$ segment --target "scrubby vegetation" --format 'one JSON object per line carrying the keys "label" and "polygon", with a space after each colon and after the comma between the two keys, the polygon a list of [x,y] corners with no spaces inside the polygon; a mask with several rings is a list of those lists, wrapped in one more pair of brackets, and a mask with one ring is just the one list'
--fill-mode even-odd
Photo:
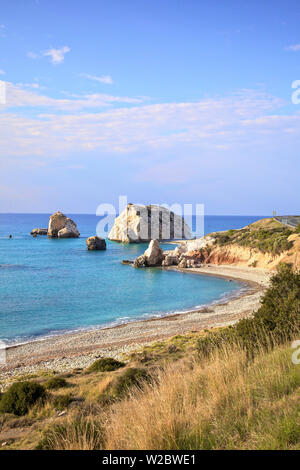
{"label": "scrubby vegetation", "polygon": [[261,221],[260,225],[254,224],[239,230],[231,230],[224,232],[215,233],[216,243],[222,246],[235,243],[236,244],[256,249],[264,253],[270,253],[274,255],[278,255],[285,251],[289,250],[293,247],[293,243],[287,239],[295,232],[293,230],[278,223],[270,224],[263,224]]}
{"label": "scrubby vegetation", "polygon": [[119,361],[112,358],[102,358],[97,360],[89,367],[88,371],[91,372],[106,372],[113,371],[125,366],[125,363]]}
{"label": "scrubby vegetation", "polygon": [[29,410],[38,400],[40,401],[44,400],[46,395],[44,387],[37,383],[25,381],[26,382],[17,382],[11,385],[9,389],[2,395],[0,403],[0,412],[12,413],[18,416],[22,416],[26,414]]}
{"label": "scrubby vegetation", "polygon": [[59,376],[55,376],[51,378],[45,383],[45,387],[49,390],[55,390],[66,387],[68,386],[68,384],[64,377]]}
{"label": "scrubby vegetation", "polygon": [[296,333],[300,331],[300,273],[292,270],[291,266],[283,264],[279,266],[277,274],[271,279],[271,284],[264,297],[260,308],[252,317],[240,320],[237,324],[232,327],[213,332],[198,340],[198,346],[199,353],[205,355],[210,354],[212,350],[224,344],[232,343],[237,344],[246,349],[249,355],[253,354],[257,348],[263,347],[267,348],[284,341],[290,340]]}
{"label": "scrubby vegetation", "polygon": [[69,394],[62,394],[64,395],[59,395],[54,397],[53,400],[54,407],[58,410],[65,410],[70,404],[73,400],[72,396]]}
{"label": "scrubby vegetation", "polygon": [[150,381],[150,377],[148,372],[143,368],[129,368],[123,372],[121,375],[117,376],[110,386],[109,391],[113,397],[121,398],[125,396],[130,390],[134,386],[137,388],[143,388],[145,382]]}
{"label": "scrubby vegetation", "polygon": [[[293,363],[291,341],[300,338],[300,274],[287,265],[282,265],[272,279],[270,288],[266,291],[260,308],[251,318],[239,321],[235,326],[175,336],[167,340],[154,343],[126,357],[127,364],[115,370],[74,371],[69,377],[72,394],[62,395],[60,389],[53,389],[45,401],[37,402],[25,418],[12,418],[8,415],[2,415],[2,432],[23,428],[23,438],[19,429],[18,439],[10,443],[9,448],[70,449],[278,449],[300,449],[300,364]],[[47,383],[47,376],[32,377],[30,384],[37,386]]]}

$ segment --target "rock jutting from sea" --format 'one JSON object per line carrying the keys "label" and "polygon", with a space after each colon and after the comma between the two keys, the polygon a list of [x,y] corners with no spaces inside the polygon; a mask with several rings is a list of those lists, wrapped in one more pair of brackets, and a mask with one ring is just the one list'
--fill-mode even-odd
{"label": "rock jutting from sea", "polygon": [[164,207],[155,205],[144,205],[128,204],[125,210],[116,218],[113,226],[108,236],[109,240],[127,243],[147,242],[155,239],[157,240],[192,239],[191,232],[189,227],[182,217]]}
{"label": "rock jutting from sea", "polygon": [[48,228],[36,228],[31,231],[31,234],[34,238],[38,235],[47,235],[51,238],[78,238],[80,235],[75,222],[71,219],[67,217],[59,211],[50,216],[49,221]]}
{"label": "rock jutting from sea", "polygon": [[31,231],[31,235],[35,236],[40,235],[47,235],[48,231],[48,229],[46,228],[36,228]]}
{"label": "rock jutting from sea", "polygon": [[92,236],[86,239],[86,243],[88,250],[106,250],[106,242],[104,238],[101,238],[97,236]]}
{"label": "rock jutting from sea", "polygon": [[193,268],[203,265],[195,255],[199,252],[197,250],[209,247],[214,243],[214,238],[209,236],[201,239],[187,241],[183,242],[173,250],[162,251],[159,244],[158,240],[151,240],[146,251],[133,262],[127,260],[123,260],[123,264],[133,264],[134,267],[139,268],[146,267],[163,266],[161,267],[177,266],[180,268]]}
{"label": "rock jutting from sea", "polygon": [[80,235],[75,222],[71,219],[66,217],[65,215],[58,211],[50,216],[48,230],[48,236],[52,238],[78,238]]}

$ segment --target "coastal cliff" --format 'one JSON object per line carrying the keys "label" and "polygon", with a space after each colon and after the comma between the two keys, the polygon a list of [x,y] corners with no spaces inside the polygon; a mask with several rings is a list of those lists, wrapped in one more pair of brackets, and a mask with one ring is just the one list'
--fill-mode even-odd
{"label": "coastal cliff", "polygon": [[[274,271],[280,263],[285,263],[290,264],[297,268],[300,268],[300,235],[296,229],[285,227],[277,221],[273,219],[263,219],[240,230],[230,230],[226,232],[215,232],[201,239],[190,242],[185,242],[181,246],[185,251],[185,256],[187,260],[191,260],[197,264],[232,265],[248,267],[255,267]],[[197,243],[199,243],[199,247],[197,250]]]}
{"label": "coastal cliff", "polygon": [[[267,269],[274,272],[280,263],[290,264],[296,268],[300,268],[300,235],[296,228],[288,228],[277,221],[273,219],[263,219],[239,230],[231,230],[224,232],[215,232],[199,239],[177,242],[180,244],[173,251],[164,251],[163,258],[159,263],[163,266],[169,266],[176,265],[181,268],[193,268],[208,264],[219,265],[229,265],[253,268]],[[135,267],[148,266],[142,262],[145,256],[143,255],[135,261]]]}

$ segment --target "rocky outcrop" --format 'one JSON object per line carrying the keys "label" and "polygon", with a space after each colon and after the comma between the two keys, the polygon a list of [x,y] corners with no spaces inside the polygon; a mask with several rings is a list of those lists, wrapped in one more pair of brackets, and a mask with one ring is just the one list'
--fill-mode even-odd
{"label": "rocky outcrop", "polygon": [[158,240],[187,239],[191,238],[191,234],[189,226],[185,223],[183,218],[162,206],[151,205],[147,206],[128,204],[126,209],[115,219],[114,225],[109,234],[108,238],[111,240],[125,243],[144,242],[156,239]]}
{"label": "rocky outcrop", "polygon": [[179,263],[179,258],[174,252],[174,256],[173,254],[169,254],[165,256],[164,260],[162,262],[162,266],[167,266],[178,265]]}
{"label": "rocky outcrop", "polygon": [[163,260],[164,260],[164,256],[163,252],[160,247],[159,244],[158,240],[151,240],[151,241],[148,248],[147,249],[144,253],[144,254],[137,258],[134,262],[134,267],[159,266],[161,265]]}
{"label": "rocky outcrop", "polygon": [[60,212],[57,212],[50,216],[48,230],[48,236],[52,238],[78,238],[80,234],[77,228],[76,224],[72,219],[68,218]]}
{"label": "rocky outcrop", "polygon": [[88,250],[106,250],[106,242],[104,238],[101,238],[97,236],[92,236],[86,239],[86,243]]}
{"label": "rocky outcrop", "polygon": [[35,236],[40,235],[47,235],[48,231],[48,229],[46,228],[35,228],[31,231],[31,235]]}

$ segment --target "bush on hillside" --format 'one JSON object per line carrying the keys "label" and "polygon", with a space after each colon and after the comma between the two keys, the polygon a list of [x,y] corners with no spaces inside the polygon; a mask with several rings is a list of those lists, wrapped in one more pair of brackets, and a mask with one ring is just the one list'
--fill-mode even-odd
{"label": "bush on hillside", "polygon": [[1,398],[0,405],[0,412],[12,413],[18,416],[22,416],[26,414],[33,405],[39,400],[44,401],[46,394],[45,390],[43,386],[34,382],[16,382],[10,386]]}
{"label": "bush on hillside", "polygon": [[198,351],[202,354],[207,355],[225,343],[235,343],[240,344],[245,347],[250,355],[259,346],[266,347],[292,339],[300,330],[300,272],[294,271],[290,265],[286,264],[281,264],[278,269],[276,274],[271,278],[271,283],[264,296],[260,308],[252,317],[240,320],[237,324],[230,328],[211,333],[198,341]]}
{"label": "bush on hillside", "polygon": [[54,407],[58,410],[65,410],[70,404],[73,400],[73,397],[69,394],[65,394],[63,395],[58,395],[53,398],[53,403]]}
{"label": "bush on hillside", "polygon": [[111,387],[110,391],[113,396],[120,398],[124,396],[128,392],[130,388],[134,386],[142,389],[144,383],[150,381],[150,377],[146,369],[142,368],[129,368],[122,374],[116,377]]}
{"label": "bush on hillside", "polygon": [[45,387],[49,390],[55,390],[69,386],[68,385],[67,381],[62,377],[58,376],[57,377],[53,377],[48,380],[45,384]]}
{"label": "bush on hillside", "polygon": [[125,366],[125,363],[119,361],[109,357],[107,358],[102,358],[95,361],[88,369],[89,372],[108,372],[113,371]]}

